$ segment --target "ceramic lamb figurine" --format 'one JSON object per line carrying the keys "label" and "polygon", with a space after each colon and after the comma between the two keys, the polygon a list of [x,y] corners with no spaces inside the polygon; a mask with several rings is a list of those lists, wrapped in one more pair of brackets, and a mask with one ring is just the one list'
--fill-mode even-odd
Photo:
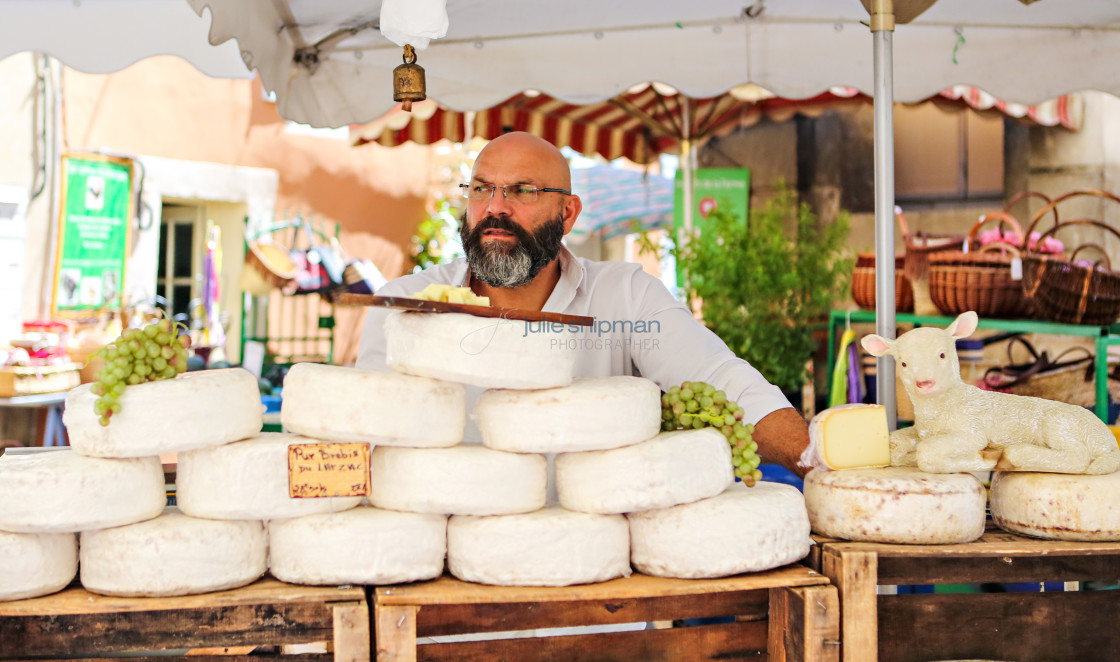
{"label": "ceramic lamb figurine", "polygon": [[941,473],[980,471],[993,469],[1078,474],[1106,474],[1120,470],[1120,452],[1116,439],[1106,425],[1085,408],[1044,399],[982,390],[961,380],[954,340],[972,335],[977,326],[977,314],[970,311],[962,314],[945,329],[926,327],[913,329],[892,342],[875,334],[863,337],[862,346],[874,356],[893,355],[898,373],[914,407],[914,426],[890,433],[891,465],[916,466],[924,472]]}

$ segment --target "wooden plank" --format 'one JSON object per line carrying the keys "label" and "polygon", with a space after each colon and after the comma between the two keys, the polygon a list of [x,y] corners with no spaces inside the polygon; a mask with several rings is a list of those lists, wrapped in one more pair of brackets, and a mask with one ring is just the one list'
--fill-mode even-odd
{"label": "wooden plank", "polygon": [[366,599],[362,587],[319,587],[288,584],[269,578],[264,578],[252,584],[238,589],[187,596],[162,598],[140,598],[103,596],[88,592],[76,584],[58,593],[42,597],[8,602],[0,602],[0,617],[70,614],[118,613],[123,612],[193,609],[258,604],[271,604],[295,602],[339,602],[360,601]]}
{"label": "wooden plank", "polygon": [[416,662],[417,658],[416,630],[418,605],[379,605],[375,611],[376,661],[381,662]]}
{"label": "wooden plank", "polygon": [[945,659],[982,659],[1039,662],[1057,660],[1114,660],[1120,647],[1120,594],[1113,590],[1060,593],[919,594],[879,596],[879,659],[883,662],[921,662]]}
{"label": "wooden plank", "polygon": [[837,587],[841,609],[841,651],[843,662],[875,662],[878,636],[876,609],[877,559],[874,552],[845,550],[843,545],[826,547],[822,559],[823,572]]}
{"label": "wooden plank", "polygon": [[371,643],[369,609],[365,600],[357,603],[333,604],[333,646],[334,654],[336,662],[368,662],[371,658]]}
{"label": "wooden plank", "polygon": [[443,635],[589,625],[703,618],[734,615],[743,620],[764,620],[768,615],[770,594],[768,590],[754,590],[700,595],[670,596],[662,598],[627,598],[593,601],[427,605],[418,614],[417,634],[422,637]]}
{"label": "wooden plank", "polygon": [[1084,555],[1120,554],[1120,542],[1084,542],[1040,540],[1012,534],[996,529],[988,529],[979,540],[968,543],[937,545],[919,545],[865,542],[832,542],[823,544],[827,549],[875,552],[881,558],[894,557],[923,558],[927,557],[1034,556],[1063,555],[1067,556]]}
{"label": "wooden plank", "polygon": [[840,610],[837,591],[832,585],[807,587],[771,589],[771,609],[769,623],[768,647],[769,662],[837,662],[840,658]]}
{"label": "wooden plank", "polygon": [[508,639],[423,645],[418,647],[418,659],[425,662],[512,662],[516,661],[631,662],[669,662],[715,660],[766,660],[767,624],[759,621],[654,630],[531,638]]}
{"label": "wooden plank", "polygon": [[878,556],[878,583],[882,585],[897,584],[932,584],[998,582],[1007,583],[1049,581],[1081,581],[1095,579],[1120,579],[1120,552],[1108,552],[1097,556],[1055,554],[1040,556],[989,556],[967,557],[955,556],[947,558]]}
{"label": "wooden plank", "polygon": [[[83,654],[188,648],[300,643],[332,640],[333,616],[330,606],[320,602],[288,602],[231,605],[181,609],[153,609],[149,611],[74,613],[59,612],[54,615],[0,617],[0,657],[39,655]],[[160,602],[153,599],[153,607]]]}
{"label": "wooden plank", "polygon": [[422,605],[447,604],[523,603],[613,600],[629,598],[647,598],[677,595],[693,595],[775,588],[785,586],[823,585],[829,581],[824,576],[802,565],[794,564],[768,571],[717,579],[673,579],[652,577],[635,573],[629,577],[595,584],[564,587],[500,587],[463,582],[447,576],[429,582],[376,588],[374,600],[376,605]]}

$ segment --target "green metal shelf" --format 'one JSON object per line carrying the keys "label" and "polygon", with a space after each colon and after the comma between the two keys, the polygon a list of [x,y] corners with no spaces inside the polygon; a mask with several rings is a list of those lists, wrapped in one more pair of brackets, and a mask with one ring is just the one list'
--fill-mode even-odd
{"label": "green metal shelf", "polygon": [[[1095,338],[1095,414],[1108,424],[1107,359],[1107,348],[1112,345],[1120,345],[1120,324],[1101,326],[1077,325],[1037,320],[982,318],[978,322],[978,327],[1011,332],[1086,337]],[[832,375],[836,359],[836,328],[850,323],[876,323],[875,311],[859,310],[852,311],[835,309],[830,311],[828,357],[828,375]],[[948,316],[925,316],[908,313],[895,313],[896,324],[911,324],[915,326],[932,326],[945,327],[956,318]]]}

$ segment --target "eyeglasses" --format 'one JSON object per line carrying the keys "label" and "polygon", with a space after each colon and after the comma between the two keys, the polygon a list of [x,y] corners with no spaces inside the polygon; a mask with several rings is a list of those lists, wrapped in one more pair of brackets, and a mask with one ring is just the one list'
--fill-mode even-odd
{"label": "eyeglasses", "polygon": [[461,184],[459,186],[465,196],[472,201],[486,201],[492,198],[496,190],[501,189],[505,199],[517,203],[532,203],[537,201],[539,192],[554,192],[566,195],[571,195],[571,191],[567,189],[555,188],[540,188],[524,185],[517,185],[497,186],[479,183]]}

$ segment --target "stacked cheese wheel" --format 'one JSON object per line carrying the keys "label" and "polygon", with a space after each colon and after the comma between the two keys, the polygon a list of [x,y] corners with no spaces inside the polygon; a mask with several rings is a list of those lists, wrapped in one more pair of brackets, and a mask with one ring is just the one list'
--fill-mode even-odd
{"label": "stacked cheese wheel", "polygon": [[165,507],[167,500],[161,454],[225,445],[259,433],[262,422],[257,380],[245,370],[229,369],[184,374],[173,379],[130,386],[119,398],[121,409],[106,427],[99,423],[90,385],[81,386],[68,394],[64,418],[72,448],[0,456],[0,601],[33,597],[61,590],[80,572],[81,582],[89,591],[112,595],[180,595],[241,586],[253,581],[265,573],[265,537],[261,521],[228,523],[192,518]]}

